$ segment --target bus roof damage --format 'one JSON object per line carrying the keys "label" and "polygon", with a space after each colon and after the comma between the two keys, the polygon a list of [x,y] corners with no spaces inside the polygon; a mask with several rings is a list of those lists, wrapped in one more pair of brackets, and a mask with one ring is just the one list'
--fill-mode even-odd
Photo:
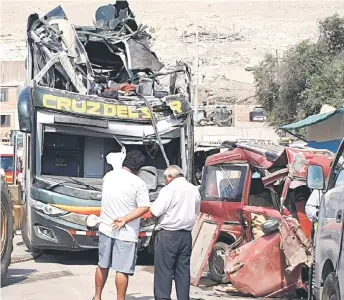
{"label": "bus roof damage", "polygon": [[[178,62],[173,70],[162,72],[163,65],[149,46],[150,35],[146,32],[146,27],[137,23],[127,1],[116,1],[115,5],[110,4],[101,7],[95,12],[96,20],[93,26],[73,26],[60,5],[41,18],[36,14],[31,14],[28,19],[27,32],[28,37],[27,44],[30,58],[27,62],[28,77],[31,81],[28,93],[33,95],[33,103],[35,107],[64,114],[71,114],[92,119],[105,119],[86,123],[98,128],[98,131],[112,133],[124,143],[155,141],[163,152],[164,137],[170,141],[176,128],[182,126],[191,111],[190,100],[190,68],[182,62]],[[81,118],[62,116],[55,116],[55,123],[63,123],[87,125]],[[28,106],[19,99],[19,112],[25,114],[20,107]],[[169,161],[164,154],[167,166]]]}

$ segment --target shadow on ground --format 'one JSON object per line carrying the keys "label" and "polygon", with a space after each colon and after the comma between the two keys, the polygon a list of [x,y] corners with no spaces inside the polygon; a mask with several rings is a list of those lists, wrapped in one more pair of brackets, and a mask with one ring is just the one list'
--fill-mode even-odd
{"label": "shadow on ground", "polygon": [[2,288],[13,284],[22,282],[26,280],[34,274],[34,273],[38,271],[35,269],[24,269],[16,268],[10,267],[12,268],[9,268],[5,279],[3,283]]}
{"label": "shadow on ground", "polygon": [[[77,252],[59,251],[47,250],[42,253],[39,257],[35,259],[35,263],[58,263],[64,265],[97,265],[98,261],[98,251],[96,250],[81,251]],[[145,252],[139,252],[138,255],[137,265],[142,266],[152,266],[154,263],[154,256]]]}
{"label": "shadow on ground", "polygon": [[128,294],[127,296],[126,294],[126,299],[129,300],[152,300],[155,298],[151,296],[140,296],[140,294]]}

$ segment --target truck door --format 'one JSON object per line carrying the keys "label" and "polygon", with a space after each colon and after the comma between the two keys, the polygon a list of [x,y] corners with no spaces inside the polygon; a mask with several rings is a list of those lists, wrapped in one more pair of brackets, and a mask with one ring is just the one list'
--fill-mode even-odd
{"label": "truck door", "polygon": [[236,225],[240,227],[239,218],[243,205],[242,203],[244,194],[245,183],[248,170],[248,166],[243,164],[218,164],[220,165],[206,166],[203,173],[201,192],[202,196],[201,211],[205,213],[225,220],[224,225]]}
{"label": "truck door", "polygon": [[223,226],[221,228],[220,234],[216,244],[209,258],[209,269],[213,279],[219,283],[227,283],[228,281],[224,268],[224,264],[225,254],[228,250],[229,245],[233,243],[241,237],[244,231],[240,221],[242,213],[246,178],[249,171],[248,165],[242,164],[217,164],[219,165],[206,166],[203,173],[201,192],[202,199],[201,206],[201,212],[217,217],[224,220]]}
{"label": "truck door", "polygon": [[[334,263],[342,296],[340,299],[343,299],[344,287],[344,280],[343,245],[343,235],[344,213],[344,142],[342,145],[333,164],[328,184],[327,190],[320,205],[319,222],[317,236],[317,244],[321,247],[315,247],[315,258],[316,262],[320,262],[320,267],[323,268],[323,263],[329,258]],[[317,270],[317,266],[316,264],[317,282],[315,283],[319,283],[321,269]]]}
{"label": "truck door", "polygon": [[333,237],[336,242],[337,261],[335,266],[339,285],[339,289],[340,295],[339,299],[344,299],[344,143],[342,143],[342,147],[339,149],[338,154],[335,161],[333,171],[333,176],[331,173],[332,180],[329,181],[329,190],[325,195],[325,201],[333,202],[333,205],[329,205],[328,203],[324,203],[329,207],[333,207],[332,212],[334,218],[337,225],[333,233]]}
{"label": "truck door", "polygon": [[338,278],[340,295],[339,299],[344,299],[344,222],[343,220],[342,227],[342,231],[341,246],[339,255],[338,270]]}

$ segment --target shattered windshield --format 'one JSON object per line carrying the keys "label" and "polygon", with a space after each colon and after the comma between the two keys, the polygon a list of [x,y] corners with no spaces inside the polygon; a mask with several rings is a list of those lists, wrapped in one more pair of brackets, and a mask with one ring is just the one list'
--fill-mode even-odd
{"label": "shattered windshield", "polygon": [[219,165],[215,166],[209,166],[205,168],[204,172],[203,183],[203,200],[216,200],[236,202],[241,202],[244,189],[244,185],[247,171],[247,166],[243,165]]}

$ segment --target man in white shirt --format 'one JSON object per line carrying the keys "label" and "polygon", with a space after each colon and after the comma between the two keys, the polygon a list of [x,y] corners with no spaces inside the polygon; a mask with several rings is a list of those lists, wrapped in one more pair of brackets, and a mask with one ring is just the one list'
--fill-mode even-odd
{"label": "man in white shirt", "polygon": [[151,213],[158,218],[156,229],[154,265],[155,265],[154,284],[154,289],[155,299],[160,300],[167,300],[171,299],[172,280],[174,278],[178,300],[189,300],[190,284],[190,260],[192,248],[192,238],[191,233],[197,216],[200,212],[200,202],[201,198],[197,187],[188,182],[184,177],[181,169],[177,165],[172,165],[166,169],[164,173],[165,179],[167,185],[161,189],[158,197],[151,207]]}
{"label": "man in white shirt", "polygon": [[101,300],[101,294],[108,276],[110,266],[116,273],[117,300],[125,300],[126,292],[128,284],[128,276],[134,274],[137,254],[137,244],[139,232],[140,221],[140,217],[149,211],[150,203],[148,190],[144,181],[136,175],[145,162],[145,157],[140,151],[134,150],[127,153],[126,157],[123,162],[123,168],[108,172],[103,178],[102,201],[99,230],[100,234],[99,239],[99,261],[95,276],[96,291],[93,300]]}
{"label": "man in white shirt", "polygon": [[313,190],[307,201],[305,208],[305,211],[308,218],[312,223],[314,223],[318,222],[318,213],[320,204],[320,200],[321,192],[318,190]]}

